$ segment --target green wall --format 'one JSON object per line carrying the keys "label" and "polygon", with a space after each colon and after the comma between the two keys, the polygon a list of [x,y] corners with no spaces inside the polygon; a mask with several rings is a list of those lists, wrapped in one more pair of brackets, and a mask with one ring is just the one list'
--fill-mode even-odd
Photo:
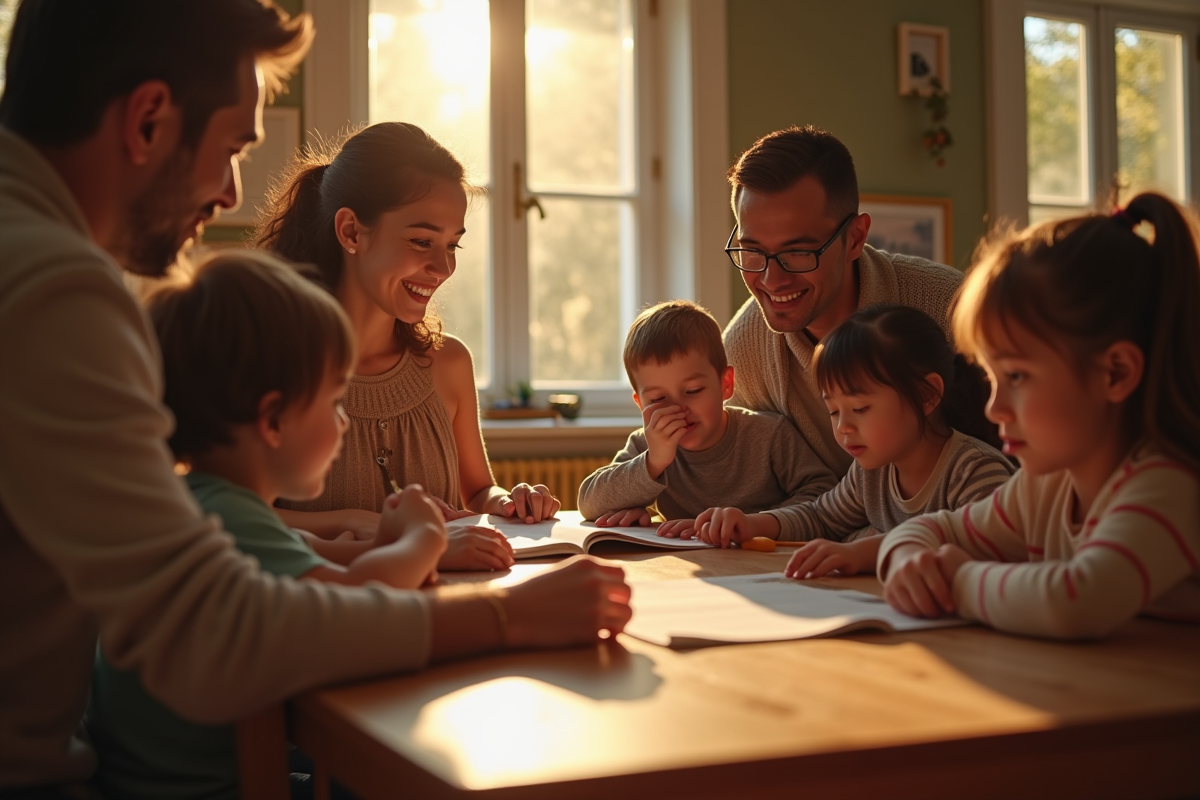
{"label": "green wall", "polygon": [[[304,131],[303,85],[304,63],[288,82],[287,92],[275,96],[271,105],[300,108],[301,120],[301,130]],[[243,242],[250,236],[250,231],[247,227],[217,224],[206,227],[201,240],[208,243]],[[303,12],[304,0],[275,0],[276,4],[291,16]]]}
{"label": "green wall", "polygon": [[[987,168],[984,136],[984,41],[982,0],[728,0],[730,144],[732,161],[761,135],[794,124],[812,124],[830,131],[846,144],[854,156],[861,192],[949,197],[953,202],[953,265],[964,269],[976,242],[985,230]],[[954,137],[954,145],[946,151],[946,165],[939,168],[920,146],[920,135],[930,120],[921,100],[897,94],[897,26],[901,21],[943,26],[950,29],[951,87],[947,125]],[[741,278],[732,274],[734,309],[748,296]]]}

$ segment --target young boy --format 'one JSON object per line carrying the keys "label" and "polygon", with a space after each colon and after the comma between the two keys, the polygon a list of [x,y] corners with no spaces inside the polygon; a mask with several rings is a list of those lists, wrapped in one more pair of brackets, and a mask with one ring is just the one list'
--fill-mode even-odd
{"label": "young boy", "polygon": [[[435,504],[416,487],[387,499],[376,540],[327,542],[288,528],[271,509],[277,497],[308,499],[323,492],[325,476],[338,452],[347,421],[340,404],[354,359],[354,336],[338,302],[290,266],[261,253],[243,252],[212,258],[199,266],[191,282],[167,286],[151,295],[147,305],[161,343],[165,372],[165,400],[178,422],[169,444],[179,463],[189,469],[186,482],[205,512],[219,515],[241,550],[257,558],[263,570],[282,576],[359,585],[372,580],[398,588],[415,588],[430,578],[445,547],[445,526]],[[238,797],[233,727],[200,725],[183,720],[148,694],[137,675],[115,669],[98,652],[87,724],[100,756],[99,783],[106,796],[129,798]],[[246,630],[247,637],[263,635],[262,631]]]}
{"label": "young boy", "polygon": [[[734,372],[727,362],[718,324],[706,310],[688,301],[671,301],[643,310],[627,334],[623,359],[645,427],[634,432],[612,462],[586,478],[579,489],[579,508],[584,517],[603,525],[649,525],[648,505],[654,504],[665,521],[658,534],[685,538],[694,534],[692,523],[697,514],[715,506],[734,507],[750,514],[813,500],[835,485],[835,478],[814,455],[790,421],[779,415],[722,405],[734,394]],[[788,517],[780,515],[780,524],[786,526]]]}

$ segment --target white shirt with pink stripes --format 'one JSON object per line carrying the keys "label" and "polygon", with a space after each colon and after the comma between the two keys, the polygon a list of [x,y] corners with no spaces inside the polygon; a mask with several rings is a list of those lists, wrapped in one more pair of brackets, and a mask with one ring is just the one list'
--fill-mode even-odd
{"label": "white shirt with pink stripes", "polygon": [[934,549],[948,541],[961,547],[975,559],[959,568],[952,587],[957,614],[1004,631],[1057,638],[1087,638],[1103,636],[1138,613],[1200,623],[1200,479],[1185,467],[1145,444],[1135,448],[1106,482],[1081,524],[1071,521],[1075,495],[1066,471],[1036,476],[1020,470],[990,497],[955,511],[943,511],[915,518],[888,532],[878,555],[879,577],[884,581],[890,554],[902,544],[916,544]]}

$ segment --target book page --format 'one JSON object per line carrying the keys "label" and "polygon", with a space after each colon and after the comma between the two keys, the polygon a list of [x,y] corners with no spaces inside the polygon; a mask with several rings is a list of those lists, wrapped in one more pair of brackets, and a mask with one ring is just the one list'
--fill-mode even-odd
{"label": "book page", "polygon": [[561,511],[555,519],[529,524],[494,515],[476,515],[447,523],[449,531],[474,526],[496,529],[504,534],[520,559],[520,551],[537,550],[542,553],[561,552],[574,552],[574,548],[562,547],[554,548],[552,544],[566,542],[576,545],[581,553],[596,540],[616,540],[642,543],[657,547],[677,549],[701,549],[711,546],[693,539],[684,540],[659,537],[656,533],[656,526],[642,527],[600,527],[584,520],[578,511]]}
{"label": "book page", "polygon": [[889,606],[882,598],[852,590],[834,590],[807,585],[778,573],[678,580],[631,582],[633,617],[625,632],[639,639],[669,647],[693,647],[711,644],[777,641],[823,636],[865,628],[905,631],[970,624],[958,618],[932,620],[909,617]]}

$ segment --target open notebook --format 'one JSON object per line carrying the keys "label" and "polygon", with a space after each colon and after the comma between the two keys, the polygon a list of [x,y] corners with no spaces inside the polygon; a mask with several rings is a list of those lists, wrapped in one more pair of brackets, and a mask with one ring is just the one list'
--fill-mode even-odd
{"label": "open notebook", "polygon": [[557,555],[585,554],[595,542],[605,541],[627,542],[667,549],[699,549],[711,547],[694,539],[683,540],[660,537],[655,533],[656,527],[628,527],[602,528],[584,520],[578,511],[561,511],[556,519],[533,524],[526,524],[494,515],[476,515],[449,522],[446,527],[451,531],[476,526],[499,530],[508,538],[517,559]]}
{"label": "open notebook", "polygon": [[882,598],[852,590],[827,589],[804,584],[779,573],[752,575],[631,582],[633,616],[624,633],[659,645],[682,648],[720,644],[778,641],[826,636],[868,628],[896,632],[965,625],[970,623],[957,618],[931,620],[910,617],[892,608]]}

